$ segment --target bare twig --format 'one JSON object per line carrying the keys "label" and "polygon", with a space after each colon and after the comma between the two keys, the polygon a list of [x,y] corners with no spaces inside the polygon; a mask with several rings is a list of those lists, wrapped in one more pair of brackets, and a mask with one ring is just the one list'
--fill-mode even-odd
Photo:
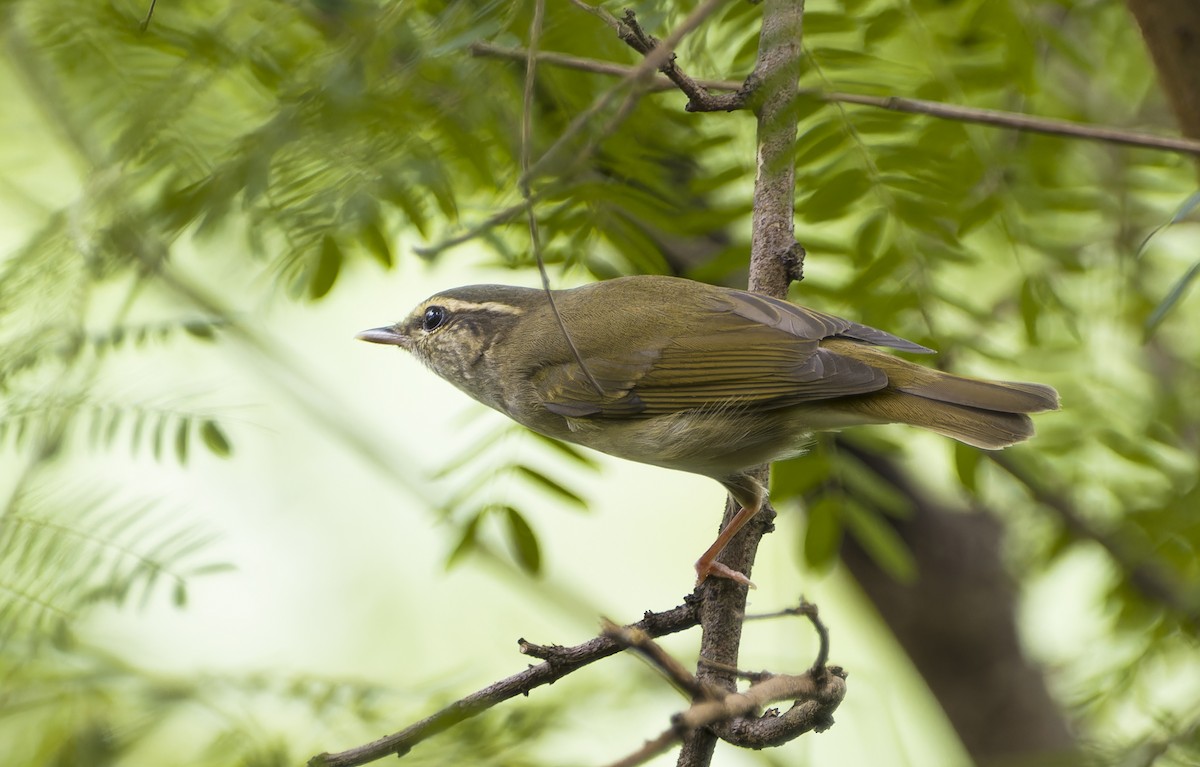
{"label": "bare twig", "polygon": [[511,222],[531,207],[539,195],[535,194],[530,197],[494,213],[487,218],[462,232],[432,245],[424,247],[418,246],[413,249],[416,254],[425,258],[431,258],[446,250],[471,240],[497,226]]}
{"label": "bare twig", "polygon": [[679,733],[673,728],[669,728],[652,740],[646,742],[643,747],[629,755],[609,765],[609,767],[637,767],[670,750],[679,741]]}
{"label": "bare twig", "polygon": [[[658,68],[669,84],[666,89],[678,88],[690,97],[686,110],[696,112],[733,111],[744,107],[747,94],[739,85],[729,88],[718,87],[713,90],[736,91],[720,95],[712,95],[705,84],[690,77],[677,67],[675,60],[673,50]],[[572,0],[573,4],[599,17],[615,31],[619,38],[644,57],[661,46],[657,38],[645,32],[636,18],[635,12],[630,8],[625,11],[624,18],[620,20],[600,6],[592,6],[579,0]]]}
{"label": "bare twig", "polygon": [[[800,607],[776,615],[801,614],[813,621],[822,637],[822,650],[814,667],[803,675],[754,674],[755,682],[744,692],[705,687],[643,632],[607,625],[604,634],[645,656],[679,686],[693,690],[693,703],[687,710],[672,717],[672,727],[609,767],[631,767],[642,764],[667,750],[677,741],[697,731],[707,730],[736,745],[753,748],[781,745],[810,730],[822,730],[833,724],[832,714],[845,695],[845,674],[840,668],[825,668],[823,658],[827,654],[826,633],[818,618],[815,606],[803,602]],[[772,702],[792,699],[793,706],[783,714],[772,711],[760,717],[756,714]]]}
{"label": "bare twig", "polygon": [[[719,734],[720,738],[740,747],[758,749],[782,745],[809,731],[822,732],[833,724],[832,714],[844,697],[846,688],[842,669],[831,668],[821,681],[808,675],[776,675],[754,685],[743,693],[732,693],[717,701],[701,701],[672,719],[672,726],[631,754],[613,763],[608,767],[636,767],[667,751],[689,732],[711,729]],[[753,715],[771,703],[782,700],[793,700],[794,704],[786,713],[772,711],[757,717]]]}
{"label": "bare twig", "polygon": [[[624,646],[608,637],[598,637],[575,647],[557,648],[550,659],[491,685],[461,699],[432,715],[400,731],[368,744],[337,753],[322,753],[309,760],[309,767],[354,767],[391,755],[403,756],[415,745],[502,702],[558,680],[584,666],[619,652]],[[655,637],[679,632],[695,626],[699,620],[695,600],[689,599],[683,605],[661,613],[646,613],[643,619],[629,627]],[[525,643],[523,647],[539,647]]]}
{"label": "bare twig", "polygon": [[[983,125],[1014,130],[1200,156],[1200,140],[1181,137],[1166,136],[1026,114],[948,104],[926,100],[895,96],[880,96],[808,89],[799,89],[800,95],[829,103],[846,103],[911,114],[918,114],[945,120]],[[538,52],[538,60],[552,65],[611,76],[626,77],[632,69],[627,66],[553,52]],[[524,61],[525,50],[505,48],[486,43],[476,43],[471,46],[472,55]],[[696,79],[697,85],[711,91],[736,91],[745,87],[745,81]],[[651,91],[673,90],[679,86],[664,77],[657,77],[645,87]]]}
{"label": "bare twig", "polygon": [[691,673],[657,644],[646,632],[633,628],[620,626],[606,619],[603,623],[603,635],[636,652],[656,667],[679,689],[693,698],[712,698],[712,693],[701,686]]}
{"label": "bare twig", "polygon": [[[668,58],[672,49],[691,31],[727,0],[708,0],[693,11],[667,39],[664,44],[653,51],[636,67],[625,67],[619,74],[623,80],[596,99],[587,109],[575,116],[553,144],[531,165],[524,167],[518,183],[521,188],[530,190],[528,199],[504,209],[457,235],[430,246],[413,248],[422,257],[431,257],[451,247],[464,243],[501,224],[507,223],[528,209],[541,194],[531,189],[533,180],[546,173],[572,141],[589,126],[594,124],[598,115],[610,107],[624,89],[629,88],[629,92],[614,114],[588,142],[572,154],[572,158],[566,168],[561,171],[563,175],[593,155],[601,137],[609,135],[627,118],[646,89],[647,77]],[[519,61],[527,62],[531,58],[537,61],[545,59],[542,52],[520,49]],[[575,0],[575,4],[605,19],[607,12]]]}
{"label": "bare twig", "polygon": [[532,196],[529,172],[532,154],[533,112],[533,99],[536,71],[536,54],[541,35],[545,8],[545,0],[535,0],[533,18],[531,22],[523,97],[520,158],[521,174],[519,184],[521,196],[527,204],[526,215],[531,245],[547,302],[568,347],[587,380],[598,395],[604,396],[605,391],[586,364],[562,316],[552,291],[542,252],[537,216],[531,201]]}
{"label": "bare twig", "polygon": [[829,636],[827,628],[820,619],[817,606],[802,597],[798,606],[772,613],[760,614],[753,614],[745,616],[745,621],[770,619],[783,616],[802,616],[807,618],[812,624],[818,635],[819,643],[818,654],[809,672],[816,674],[826,665],[829,653]]}
{"label": "bare twig", "polygon": [[[748,79],[744,87],[734,88],[732,93],[713,95],[709,90],[685,73],[676,65],[676,55],[672,51],[658,69],[670,82],[689,97],[689,102],[685,108],[690,112],[733,111],[744,108],[751,89],[752,78]],[[648,56],[659,47],[659,41],[644,31],[637,20],[635,12],[631,9],[626,9],[623,21],[618,24],[618,36],[631,47],[644,56]]]}
{"label": "bare twig", "polygon": [[[681,42],[684,37],[698,26],[726,0],[706,0],[691,12],[662,44],[653,50],[614,87],[597,99],[588,109],[576,116],[554,143],[525,174],[528,178],[535,178],[543,173],[558,159],[558,155],[602,112],[612,104],[622,89],[630,88],[624,104],[618,109],[618,120],[609,121],[601,135],[611,132],[630,112],[643,91],[642,84],[649,75],[669,58],[673,49]],[[591,156],[597,142],[593,140],[574,156],[572,166]]]}
{"label": "bare twig", "polygon": [[620,27],[620,21],[602,6],[588,4],[582,0],[571,0],[572,4],[584,11],[590,13],[600,19],[615,31],[619,31]]}
{"label": "bare twig", "polygon": [[152,0],[145,16],[139,25],[139,32],[145,33],[150,23],[155,10],[156,0]]}

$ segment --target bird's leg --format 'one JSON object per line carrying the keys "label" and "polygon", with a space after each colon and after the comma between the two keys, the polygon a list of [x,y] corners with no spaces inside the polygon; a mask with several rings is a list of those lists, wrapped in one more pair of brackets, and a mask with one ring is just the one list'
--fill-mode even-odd
{"label": "bird's leg", "polygon": [[721,532],[713,543],[695,564],[698,586],[709,576],[724,577],[752,588],[756,588],[747,576],[715,560],[731,540],[750,520],[759,510],[761,503],[750,505],[743,505]]}

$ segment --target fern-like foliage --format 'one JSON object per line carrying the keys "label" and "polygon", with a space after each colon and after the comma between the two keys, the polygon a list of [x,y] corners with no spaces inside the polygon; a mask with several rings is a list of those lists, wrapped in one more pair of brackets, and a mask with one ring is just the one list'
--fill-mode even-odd
{"label": "fern-like foliage", "polygon": [[[536,463],[512,458],[512,440],[527,440],[540,448],[535,454],[550,456],[586,470],[596,470],[596,460],[577,447],[551,439],[513,424],[494,429],[476,440],[435,472],[433,478],[450,480],[455,491],[442,505],[442,515],[456,530],[456,542],[447,559],[447,566],[452,567],[477,548],[487,546],[484,531],[490,519],[499,524],[506,545],[516,564],[529,574],[540,574],[542,566],[541,550],[536,533],[516,499],[531,489],[559,507],[586,510],[589,502],[579,493]],[[497,494],[503,486],[503,496]]]}
{"label": "fern-like foliage", "polygon": [[213,536],[191,527],[181,527],[156,510],[154,499],[119,502],[110,498],[27,489],[11,500],[0,519],[0,625],[4,626],[0,642],[29,646],[48,640],[66,641],[78,616],[97,603],[124,604],[131,601],[144,605],[157,591],[165,591],[173,603],[182,607],[187,601],[189,579],[229,567],[223,563],[208,561],[204,552]]}

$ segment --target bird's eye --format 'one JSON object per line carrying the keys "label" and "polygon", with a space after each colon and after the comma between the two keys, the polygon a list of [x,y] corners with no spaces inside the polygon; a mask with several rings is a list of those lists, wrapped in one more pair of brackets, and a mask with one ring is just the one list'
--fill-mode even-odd
{"label": "bird's eye", "polygon": [[444,324],[447,318],[447,312],[442,306],[430,306],[425,311],[423,316],[422,327],[424,331],[429,332],[438,328]]}

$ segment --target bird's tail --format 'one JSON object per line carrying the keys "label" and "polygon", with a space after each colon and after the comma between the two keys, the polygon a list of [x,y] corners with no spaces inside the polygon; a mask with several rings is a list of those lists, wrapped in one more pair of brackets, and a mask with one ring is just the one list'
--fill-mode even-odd
{"label": "bird's tail", "polygon": [[1042,384],[984,380],[959,376],[916,365],[869,346],[854,343],[852,347],[833,349],[881,369],[887,374],[889,382],[885,389],[866,395],[845,398],[841,406],[868,420],[876,422],[902,423],[923,428],[979,448],[998,449],[1027,439],[1035,433],[1032,422],[1027,414],[1059,409],[1058,394],[1054,388]]}

